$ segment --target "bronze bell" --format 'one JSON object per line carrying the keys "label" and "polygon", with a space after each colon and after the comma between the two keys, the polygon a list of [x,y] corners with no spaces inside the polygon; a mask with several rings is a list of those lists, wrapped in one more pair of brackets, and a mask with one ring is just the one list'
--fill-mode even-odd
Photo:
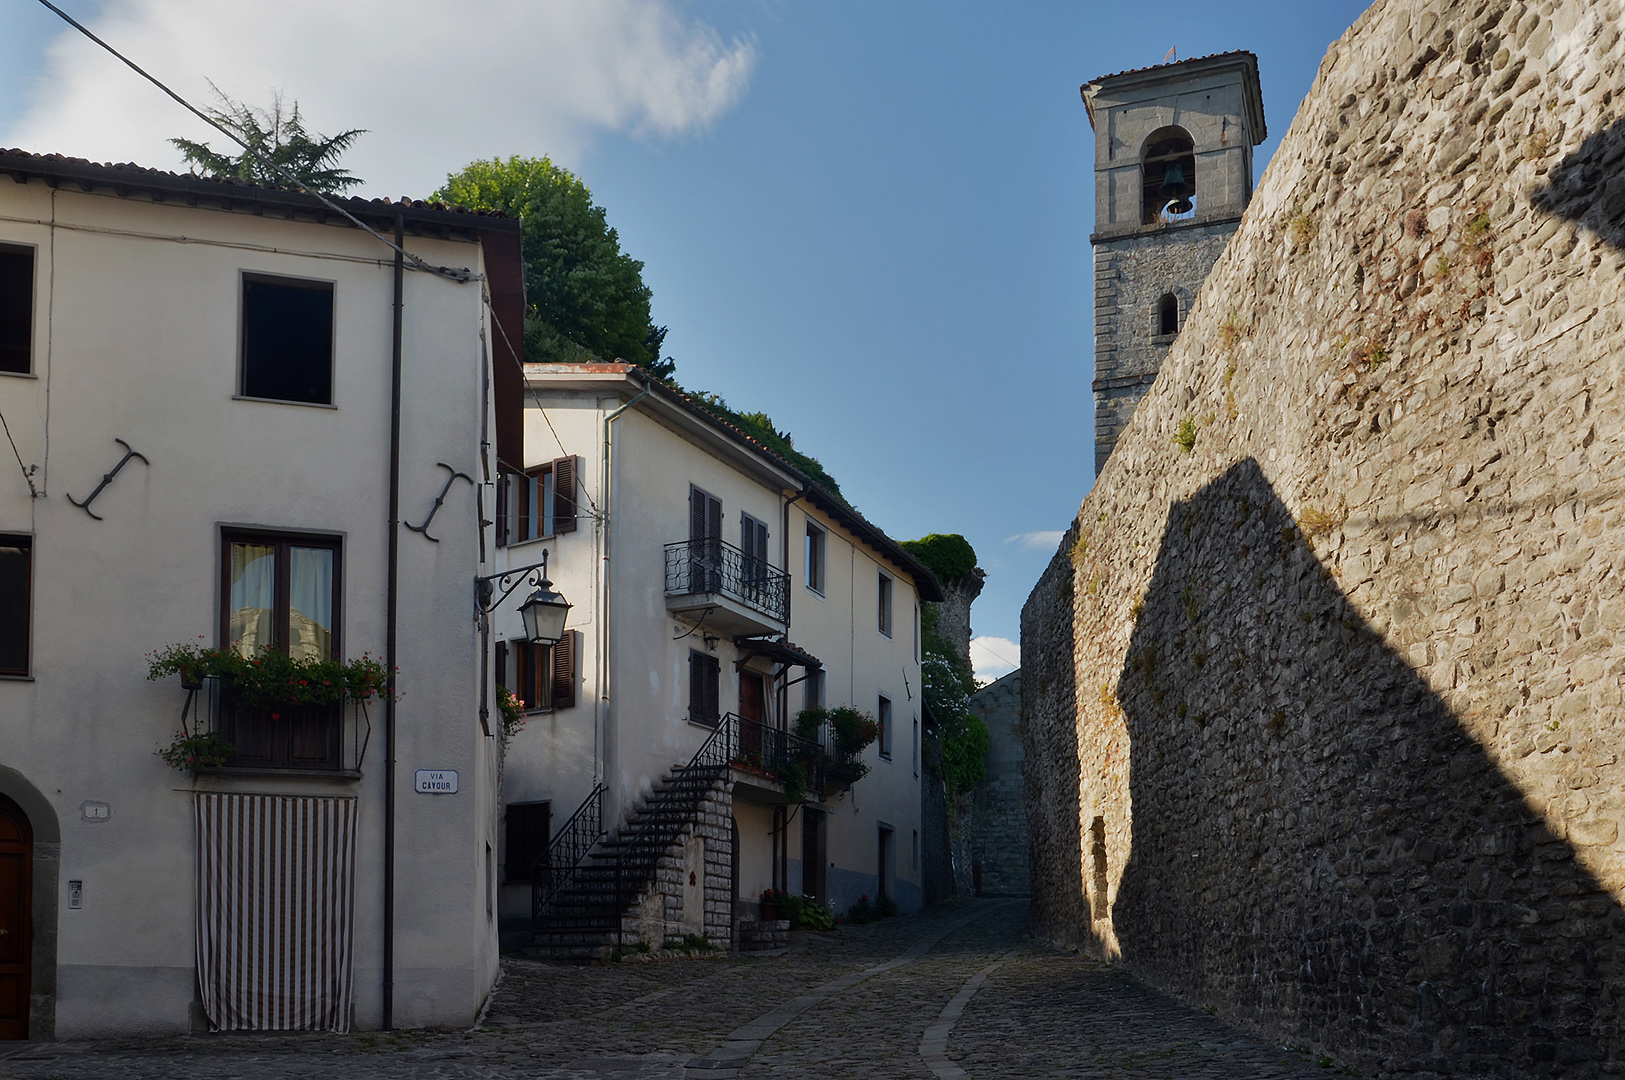
{"label": "bronze bell", "polygon": [[1190,212],[1193,204],[1189,197],[1194,191],[1186,180],[1181,165],[1177,162],[1171,162],[1166,166],[1159,194],[1166,204],[1166,209],[1170,214],[1178,215]]}

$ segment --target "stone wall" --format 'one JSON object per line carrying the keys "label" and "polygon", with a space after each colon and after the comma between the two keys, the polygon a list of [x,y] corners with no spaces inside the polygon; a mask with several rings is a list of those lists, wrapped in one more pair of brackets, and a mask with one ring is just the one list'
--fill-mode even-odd
{"label": "stone wall", "polygon": [[[733,945],[734,931],[732,856],[732,791],[728,783],[720,781],[704,794],[691,824],[681,832],[657,862],[655,885],[638,899],[623,920],[623,933],[628,941],[642,940],[653,948],[678,944],[687,934],[700,933],[716,947],[726,949]],[[701,909],[691,910],[697,901]]]}
{"label": "stone wall", "polygon": [[965,575],[941,582],[945,598],[943,602],[931,604],[937,612],[936,634],[951,644],[964,662],[970,664],[969,642],[973,632],[970,621],[972,604],[984,588],[985,572],[977,566]]}
{"label": "stone wall", "polygon": [[1154,231],[1110,239],[1096,238],[1094,252],[1095,300],[1095,363],[1094,380],[1096,473],[1100,471],[1137,406],[1153,382],[1175,336],[1159,334],[1159,300],[1170,291],[1178,300],[1179,326],[1185,326],[1198,289],[1238,226],[1236,218],[1215,222],[1176,223]]}
{"label": "stone wall", "polygon": [[953,868],[958,891],[963,895],[1020,896],[1029,894],[1028,856],[1021,723],[1021,672],[1017,670],[982,688],[971,697],[971,709],[987,726],[990,744],[984,779],[962,801],[959,824],[954,840]]}
{"label": "stone wall", "polygon": [[1331,51],[1241,224],[1022,616],[1034,926],[1047,938],[1100,952],[1147,980],[1284,1044],[1305,1045],[1368,1075],[1597,1076],[1625,1064],[1625,849],[1619,830],[1625,814],[1625,497],[1625,54],[1621,0],[1378,0]]}

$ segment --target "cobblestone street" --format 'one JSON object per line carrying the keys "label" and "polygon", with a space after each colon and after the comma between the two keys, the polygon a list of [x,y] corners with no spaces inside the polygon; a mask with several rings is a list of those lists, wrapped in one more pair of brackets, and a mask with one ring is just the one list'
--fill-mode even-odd
{"label": "cobblestone street", "polygon": [[808,936],[783,956],[705,958],[573,968],[510,960],[482,1027],[466,1032],[285,1036],[209,1036],[112,1043],[0,1044],[0,1080],[232,1078],[255,1080],[341,1074],[348,1080],[541,1077],[553,1080],[788,1078],[992,1078],[1037,1076],[1175,1080],[1250,1080],[1327,1075],[1300,1054],[1270,1047],[1142,986],[1118,970],[1032,944],[1025,931],[1025,901],[974,901],[942,906],[927,915]]}

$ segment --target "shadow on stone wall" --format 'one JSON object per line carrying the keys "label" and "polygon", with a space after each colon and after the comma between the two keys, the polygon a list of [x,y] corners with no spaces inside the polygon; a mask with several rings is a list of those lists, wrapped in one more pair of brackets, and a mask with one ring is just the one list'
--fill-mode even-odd
{"label": "shadow on stone wall", "polygon": [[[1076,729],[1073,723],[1026,723],[1028,717],[1074,717],[1077,711],[1075,629],[1073,610],[1073,570],[1069,555],[1078,533],[1074,522],[1022,610],[1024,782],[1032,899],[1029,919],[1037,936],[1073,949],[1092,948],[1091,920],[1082,885],[1082,843],[1078,806],[1079,748]],[[1059,790],[1045,796],[1044,775],[1070,784],[1070,798],[1057,798]]]}
{"label": "shadow on stone wall", "polygon": [[1604,241],[1617,248],[1625,248],[1625,118],[1587,137],[1579,149],[1568,155],[1549,172],[1547,185],[1534,193],[1530,201],[1538,209],[1561,216],[1593,231]]}
{"label": "shadow on stone wall", "polygon": [[1625,915],[1420,677],[1373,632],[1308,547],[1256,462],[1248,459],[1172,508],[1118,689],[1131,744],[1132,846],[1111,915],[1125,964],[1147,979],[1285,1043],[1312,1043],[1361,1068],[1468,1076],[1591,1076],[1618,1059]]}

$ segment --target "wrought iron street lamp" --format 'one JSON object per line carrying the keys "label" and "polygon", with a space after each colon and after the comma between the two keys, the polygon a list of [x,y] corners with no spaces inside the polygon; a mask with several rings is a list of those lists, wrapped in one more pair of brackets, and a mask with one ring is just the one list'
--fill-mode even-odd
{"label": "wrought iron street lamp", "polygon": [[519,608],[526,639],[535,644],[552,645],[563,639],[567,614],[572,605],[554,590],[547,576],[548,553],[544,549],[542,562],[476,578],[476,604],[481,613],[490,614],[524,582],[535,588]]}

